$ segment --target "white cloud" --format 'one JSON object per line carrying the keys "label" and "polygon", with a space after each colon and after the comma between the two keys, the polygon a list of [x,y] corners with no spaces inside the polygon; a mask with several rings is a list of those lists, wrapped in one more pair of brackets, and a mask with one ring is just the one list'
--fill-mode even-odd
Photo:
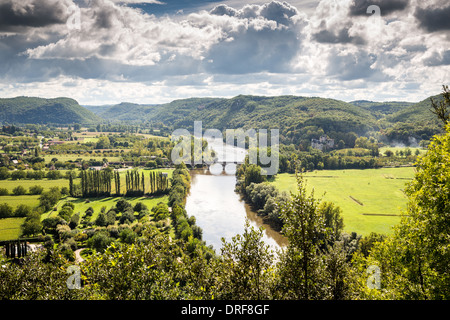
{"label": "white cloud", "polygon": [[[65,8],[73,4],[70,0],[66,0],[56,5],[57,13],[47,12],[49,20],[29,20],[25,23],[4,20],[0,26],[5,33],[0,39],[0,88],[2,96],[13,94],[52,96],[54,92],[61,92],[79,99],[83,102],[106,100],[111,103],[134,99],[145,103],[194,96],[227,96],[241,94],[289,94],[327,96],[349,100],[359,98],[380,100],[384,97],[412,100],[439,92],[441,85],[449,80],[450,38],[445,32],[438,31],[428,32],[418,21],[417,8],[429,8],[418,0],[410,0],[404,8],[405,1],[398,0],[397,7],[391,5],[389,13],[380,17],[351,14],[353,0],[321,0],[314,10],[310,10],[312,1],[308,2],[308,14],[298,6],[284,2],[257,1],[250,5],[235,1],[191,14],[157,17],[122,4],[141,1],[91,0],[88,5],[81,6],[81,30],[72,30],[63,25],[67,15]],[[42,4],[52,4],[54,0],[43,0]],[[34,11],[23,11],[33,17]]]}

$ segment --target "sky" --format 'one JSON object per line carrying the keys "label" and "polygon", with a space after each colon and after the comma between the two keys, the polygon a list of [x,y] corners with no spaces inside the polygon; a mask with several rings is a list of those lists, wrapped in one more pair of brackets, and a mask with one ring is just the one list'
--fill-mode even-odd
{"label": "sky", "polygon": [[31,96],[50,98],[71,97],[83,105],[98,105],[131,102],[145,104],[163,103],[190,97],[233,97],[239,94],[273,96],[279,95],[314,96],[343,100],[402,101],[416,102],[440,93],[443,84],[450,84],[450,2],[446,0],[295,0],[288,1],[183,0],[0,0],[0,97]]}

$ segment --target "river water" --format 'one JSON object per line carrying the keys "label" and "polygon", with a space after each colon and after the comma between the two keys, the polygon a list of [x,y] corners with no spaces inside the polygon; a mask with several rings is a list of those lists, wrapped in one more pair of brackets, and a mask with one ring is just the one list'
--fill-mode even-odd
{"label": "river water", "polygon": [[[235,192],[236,178],[234,174],[227,174],[225,169],[221,175],[215,174],[211,174],[208,169],[199,169],[195,170],[191,170],[191,189],[186,201],[186,209],[189,216],[195,216],[197,225],[203,229],[203,239],[208,245],[212,245],[218,254],[222,246],[221,238],[223,237],[229,242],[234,235],[243,234],[247,218],[253,227],[264,227],[263,237],[263,241],[274,249],[287,245],[287,239],[278,232],[274,231],[270,226],[264,223],[262,217],[258,216],[241,197],[238,193]],[[238,158],[244,154],[241,149],[235,148],[239,154]],[[227,146],[227,150],[234,147]]]}

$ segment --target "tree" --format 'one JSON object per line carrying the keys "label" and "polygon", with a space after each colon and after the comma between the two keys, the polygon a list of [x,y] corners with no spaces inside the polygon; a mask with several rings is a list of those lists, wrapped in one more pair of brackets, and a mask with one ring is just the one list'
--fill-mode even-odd
{"label": "tree", "polygon": [[107,224],[107,218],[105,213],[101,212],[100,212],[97,217],[95,221],[95,225],[100,226],[106,226]]}
{"label": "tree", "polygon": [[0,204],[0,219],[3,218],[8,218],[13,216],[13,212],[14,212],[13,208],[7,203],[4,203]]}
{"label": "tree", "polygon": [[36,185],[34,186],[29,187],[29,193],[32,195],[38,195],[42,194],[42,193],[44,189],[42,186]]}
{"label": "tree", "polygon": [[96,232],[87,242],[87,246],[101,252],[105,251],[105,250],[113,241],[114,240],[110,237],[104,232]]}
{"label": "tree", "polygon": [[37,211],[32,211],[34,212],[29,213],[21,227],[22,231],[22,235],[27,236],[32,236],[37,234],[41,232],[43,225],[41,222],[41,217],[39,212]]}
{"label": "tree", "polygon": [[319,212],[323,215],[324,221],[324,225],[327,233],[326,237],[327,236],[331,242],[338,241],[340,238],[344,228],[344,224],[343,219],[341,215],[342,211],[339,207],[334,205],[334,203],[330,202],[321,202],[318,208]]}
{"label": "tree", "polygon": [[248,219],[245,225],[245,229],[243,235],[238,235],[232,238],[230,242],[226,242],[222,237],[222,255],[223,263],[219,272],[220,278],[218,285],[220,288],[220,299],[251,299],[258,300],[271,298],[270,288],[272,284],[273,274],[272,263],[274,255],[269,246],[262,241],[263,231],[261,228],[257,230],[250,226]]}
{"label": "tree", "polygon": [[22,195],[26,194],[26,189],[21,185],[19,185],[14,188],[13,189],[13,194],[16,195]]}
{"label": "tree", "polygon": [[442,91],[443,100],[438,103],[433,100],[433,98],[430,98],[432,107],[431,111],[443,122],[444,126],[447,125],[450,119],[450,92],[448,86],[444,85],[443,86],[443,93]]}
{"label": "tree", "polygon": [[75,213],[77,214],[73,214],[70,219],[69,226],[71,229],[75,229],[78,225],[80,220],[80,216],[79,213]]}
{"label": "tree", "polygon": [[408,197],[408,206],[406,212],[402,216],[400,224],[395,227],[393,235],[374,245],[369,256],[365,261],[365,265],[378,265],[382,271],[382,279],[381,283],[383,291],[377,296],[381,298],[385,297],[401,299],[450,299],[450,255],[448,249],[450,245],[450,220],[449,216],[450,208],[450,124],[446,124],[446,134],[435,136],[429,145],[427,153],[418,159],[415,177],[405,190]]}
{"label": "tree", "polygon": [[101,135],[95,146],[95,149],[105,149],[110,148],[110,140],[107,136]]}
{"label": "tree", "polygon": [[0,170],[0,180],[5,180],[9,178],[10,178],[10,174],[9,170],[5,167],[1,167]]}
{"label": "tree", "polygon": [[283,205],[280,210],[284,222],[283,231],[289,241],[287,248],[280,257],[279,267],[280,273],[280,285],[283,289],[281,293],[283,298],[292,299],[319,299],[325,296],[322,280],[322,273],[324,269],[324,264],[321,258],[321,252],[320,248],[325,241],[322,236],[325,232],[324,216],[318,211],[318,201],[314,199],[313,195],[307,195],[302,176],[297,173],[297,194],[291,194],[292,200]]}
{"label": "tree", "polygon": [[53,207],[58,201],[61,197],[61,193],[58,187],[52,187],[50,190],[42,193],[39,199],[40,203],[40,207],[41,207],[45,210],[43,211],[48,211],[53,208]]}
{"label": "tree", "polygon": [[23,204],[19,204],[16,208],[14,212],[14,216],[17,217],[26,217],[32,212],[32,208],[30,206]]}

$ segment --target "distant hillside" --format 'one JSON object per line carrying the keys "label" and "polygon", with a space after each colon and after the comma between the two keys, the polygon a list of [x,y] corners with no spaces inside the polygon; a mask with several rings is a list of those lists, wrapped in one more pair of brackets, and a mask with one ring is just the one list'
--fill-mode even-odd
{"label": "distant hillside", "polygon": [[443,100],[442,95],[437,95],[428,98],[420,102],[411,105],[411,106],[402,109],[388,117],[387,118],[388,121],[393,122],[422,123],[421,124],[429,123],[430,124],[438,124],[439,122],[438,118],[431,111],[431,98],[437,103]]}
{"label": "distant hillside", "polygon": [[43,123],[66,124],[76,123],[85,124],[94,123],[103,120],[85,108],[80,106],[77,101],[69,98],[65,98],[47,99],[31,97],[19,97],[15,98],[0,99],[0,123],[19,123],[23,124],[28,123],[43,124]]}
{"label": "distant hillside", "polygon": [[365,131],[375,125],[375,119],[368,110],[339,100],[290,96],[283,96],[269,97],[241,95],[230,99],[218,98],[196,98],[177,100],[167,104],[150,106],[123,104],[117,105],[100,114],[107,119],[159,121],[181,128],[191,129],[194,121],[203,121],[203,128],[215,128],[221,130],[229,128],[283,128],[290,127],[294,130],[303,126],[314,126],[318,125],[329,130],[344,130]]}
{"label": "distant hillside", "polygon": [[125,121],[138,121],[143,119],[147,119],[149,116],[148,114],[154,111],[160,106],[156,105],[143,105],[132,103],[124,102],[119,104],[110,106],[108,108],[104,108],[97,110],[93,110],[96,114],[104,119],[108,120]]}
{"label": "distant hillside", "polygon": [[414,103],[408,102],[398,101],[380,102],[376,102],[364,100],[360,100],[356,101],[349,102],[352,104],[364,108],[368,110],[378,119],[384,118],[385,116],[390,115],[405,109],[415,104]]}

